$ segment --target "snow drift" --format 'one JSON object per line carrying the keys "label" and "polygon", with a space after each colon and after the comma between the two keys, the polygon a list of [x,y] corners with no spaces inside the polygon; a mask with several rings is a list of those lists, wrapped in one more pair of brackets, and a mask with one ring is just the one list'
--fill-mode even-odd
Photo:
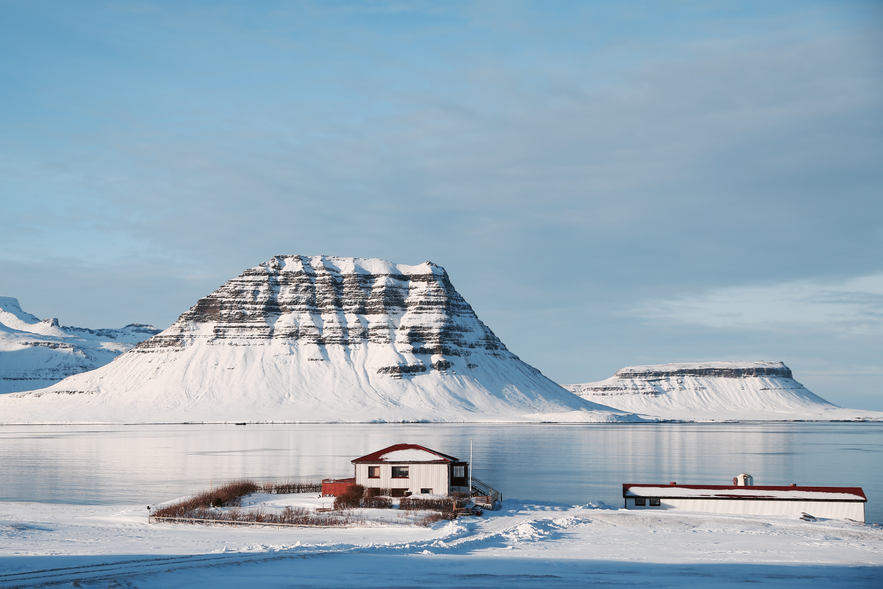
{"label": "snow drift", "polygon": [[626,367],[618,371],[610,378],[597,382],[564,386],[569,390],[585,399],[622,410],[665,419],[720,421],[745,420],[844,420],[883,419],[883,413],[841,408],[812,393],[794,379],[791,370],[781,362],[728,362],[715,362],[671,364]]}
{"label": "snow drift", "polygon": [[631,421],[639,418],[579,398],[543,376],[508,350],[453,287],[444,269],[430,262],[414,266],[400,265],[377,259],[289,256],[278,256],[235,277],[184,313],[170,328],[144,342],[101,369],[71,377],[43,390],[0,397],[0,420],[7,423],[88,422],[131,423],[192,422],[584,421]]}
{"label": "snow drift", "polygon": [[93,329],[64,326],[60,325],[58,319],[42,320],[22,310],[18,300],[11,297],[0,297],[0,394],[37,389],[51,385],[69,376],[93,370],[108,363],[138,343],[158,333],[152,326],[141,324],[130,324],[120,329]]}

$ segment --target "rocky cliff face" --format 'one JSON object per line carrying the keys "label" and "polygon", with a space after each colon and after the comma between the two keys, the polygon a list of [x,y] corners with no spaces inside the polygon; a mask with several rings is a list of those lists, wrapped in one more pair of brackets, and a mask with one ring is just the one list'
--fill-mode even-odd
{"label": "rocky cliff face", "polygon": [[[515,358],[491,330],[479,320],[472,308],[455,289],[444,269],[430,262],[415,266],[396,265],[383,260],[333,257],[277,256],[269,261],[249,269],[197,303],[162,334],[138,345],[136,351],[180,350],[201,340],[210,345],[264,345],[272,341],[321,346],[358,346],[370,344],[393,347],[400,357],[392,364],[373,367],[377,373],[396,377],[433,370],[446,370],[453,367],[452,358],[468,359],[477,349],[505,358]],[[198,328],[211,325],[211,332]]]}
{"label": "rocky cliff face", "polygon": [[572,395],[510,352],[455,289],[444,269],[430,262],[412,266],[371,259],[318,256],[279,256],[247,270],[195,304],[168,329],[141,344],[106,367],[90,373],[74,376],[46,389],[12,399],[0,414],[17,416],[15,421],[98,421],[157,422],[209,421],[316,422],[343,421],[620,421],[637,419]]}
{"label": "rocky cliff face", "polygon": [[839,408],[811,392],[793,378],[791,370],[781,362],[707,362],[691,364],[672,364],[628,367],[618,370],[613,377],[598,382],[564,386],[569,390],[586,399],[623,410],[664,419],[725,421],[730,420],[780,420],[882,418],[883,414]]}
{"label": "rocky cliff face", "polygon": [[139,342],[160,332],[151,326],[142,324],[132,324],[120,329],[96,329],[62,326],[57,319],[42,320],[22,310],[17,299],[10,297],[0,297],[0,394],[37,389],[49,386],[69,376],[93,370],[107,364]]}
{"label": "rocky cliff face", "polygon": [[[492,331],[479,320],[471,307],[453,287],[444,269],[430,262],[417,266],[396,265],[382,260],[329,257],[277,256],[267,262],[247,270],[198,302],[167,331],[137,346],[137,351],[180,350],[201,340],[210,345],[264,345],[272,341],[321,346],[357,346],[369,344],[392,346],[402,356],[395,364],[374,367],[378,374],[396,376],[452,368],[452,357],[467,359],[475,349],[490,352],[502,357],[512,356]],[[211,326],[210,333],[199,326]]]}
{"label": "rocky cliff face", "polygon": [[718,378],[740,379],[749,377],[772,376],[788,379],[793,379],[791,370],[781,362],[756,362],[746,363],[728,362],[726,363],[687,364],[672,364],[652,366],[629,367],[618,370],[613,377],[621,381],[631,379],[642,379],[648,382],[674,378],[693,377]]}

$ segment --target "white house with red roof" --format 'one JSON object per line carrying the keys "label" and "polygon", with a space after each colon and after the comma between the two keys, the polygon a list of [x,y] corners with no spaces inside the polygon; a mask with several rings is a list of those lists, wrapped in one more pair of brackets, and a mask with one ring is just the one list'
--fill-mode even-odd
{"label": "white house with red roof", "polygon": [[457,492],[469,492],[469,463],[416,444],[397,444],[350,461],[355,467],[355,484],[370,488],[390,489],[393,496],[399,496],[425,494],[446,495]]}
{"label": "white house with red roof", "polygon": [[860,522],[865,522],[866,497],[861,487],[812,487],[804,486],[682,485],[671,484],[623,484],[623,494],[626,509],[667,510],[679,510],[731,514],[765,515],[790,514],[807,514],[814,517],[854,520]]}

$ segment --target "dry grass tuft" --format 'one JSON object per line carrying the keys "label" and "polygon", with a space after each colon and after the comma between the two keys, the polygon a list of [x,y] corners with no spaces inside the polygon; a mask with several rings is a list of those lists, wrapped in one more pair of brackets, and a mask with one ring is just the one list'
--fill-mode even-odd
{"label": "dry grass tuft", "polygon": [[449,516],[449,514],[442,513],[438,512],[431,512],[416,522],[416,525],[426,527],[431,526],[431,525],[440,521],[445,521],[454,519],[454,517]]}
{"label": "dry grass tuft", "polygon": [[362,519],[351,512],[328,514],[319,514],[306,508],[288,506],[279,514],[268,513],[261,509],[246,509],[234,508],[223,512],[206,508],[199,508],[189,512],[184,516],[188,523],[253,523],[267,525],[293,525],[331,527],[342,527],[363,523]]}
{"label": "dry grass tuft", "polygon": [[435,499],[415,497],[406,497],[401,499],[399,505],[399,509],[410,511],[433,511],[442,513],[446,516],[451,515],[446,519],[453,519],[456,509],[456,502],[451,499],[443,499],[439,498]]}
{"label": "dry grass tuft", "polygon": [[278,482],[270,481],[261,483],[260,488],[261,492],[271,494],[317,493],[321,492],[322,487],[320,483],[308,482],[282,481]]}
{"label": "dry grass tuft", "polygon": [[214,507],[232,507],[239,506],[241,497],[245,495],[259,491],[261,487],[256,483],[249,480],[236,480],[211,490],[205,491],[191,498],[157,509],[152,515],[159,517],[188,517],[187,514],[196,510]]}

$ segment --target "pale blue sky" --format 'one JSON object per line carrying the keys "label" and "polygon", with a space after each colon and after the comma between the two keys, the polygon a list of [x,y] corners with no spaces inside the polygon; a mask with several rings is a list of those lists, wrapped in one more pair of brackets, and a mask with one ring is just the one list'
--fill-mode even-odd
{"label": "pale blue sky", "polygon": [[878,2],[713,2],[649,3],[537,2],[0,2],[0,295],[18,297],[26,311],[70,325],[109,327],[145,321],[164,329],[197,300],[245,269],[278,254],[321,254],[383,258],[412,265],[429,259],[446,267],[455,285],[511,350],[562,384],[604,379],[623,365],[706,360],[782,360],[813,391],[839,404],[883,411],[883,9]]}

